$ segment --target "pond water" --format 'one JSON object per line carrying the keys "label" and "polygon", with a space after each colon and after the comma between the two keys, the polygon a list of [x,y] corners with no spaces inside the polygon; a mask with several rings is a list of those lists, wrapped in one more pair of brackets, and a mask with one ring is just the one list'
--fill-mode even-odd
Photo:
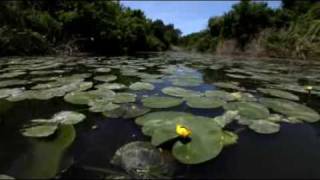
{"label": "pond water", "polygon": [[[225,146],[215,155],[206,152],[206,147],[194,147],[189,152],[208,153],[204,160],[187,153],[182,156],[173,153],[177,160],[176,171],[170,176],[176,178],[320,178],[320,172],[318,166],[320,162],[320,127],[318,122],[320,109],[320,62],[303,62],[279,60],[255,60],[218,58],[213,56],[187,53],[167,52],[168,53],[145,54],[132,57],[51,57],[5,58],[0,61],[0,173],[17,178],[102,178],[112,174],[126,174],[125,170],[109,163],[115,153],[121,146],[134,141],[151,141],[150,136],[143,134],[142,127],[135,119],[156,112],[185,112],[197,117],[207,117],[211,120],[218,116],[222,116],[228,111],[236,112],[237,116],[220,128],[219,132],[227,130],[239,138],[229,146]],[[212,145],[209,141],[190,123],[189,127],[193,132],[191,141],[196,141],[196,135],[202,136],[198,140],[205,143],[199,146]],[[57,129],[46,129],[40,132],[30,128],[44,125],[34,119],[42,119]],[[172,144],[158,146],[169,152],[174,151]],[[76,114],[55,118],[62,111]],[[189,154],[194,161],[188,161]],[[85,120],[80,116],[85,115]],[[201,118],[199,124],[203,123]]]}

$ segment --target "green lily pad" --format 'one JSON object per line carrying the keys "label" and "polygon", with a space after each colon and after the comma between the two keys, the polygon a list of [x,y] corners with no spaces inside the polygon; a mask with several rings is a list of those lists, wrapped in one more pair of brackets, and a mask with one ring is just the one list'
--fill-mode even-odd
{"label": "green lily pad", "polygon": [[132,84],[128,87],[131,89],[136,91],[149,90],[153,90],[155,88],[154,85],[150,84],[151,83],[141,82],[137,82]]}
{"label": "green lily pad", "polygon": [[102,99],[98,99],[93,101],[92,100],[89,104],[90,108],[89,107],[89,111],[94,112],[100,112],[111,111],[116,109],[120,107],[119,105],[115,104],[108,100]]}
{"label": "green lily pad", "polygon": [[103,112],[103,115],[110,118],[122,118],[126,119],[133,118],[144,115],[150,111],[150,109],[142,106],[139,106],[135,104],[124,104],[122,105],[116,109],[111,110]]}
{"label": "green lily pad", "polygon": [[117,76],[113,75],[106,75],[102,76],[98,76],[94,77],[94,80],[106,82],[111,82],[116,80],[117,78]]}
{"label": "green lily pad", "polygon": [[180,97],[187,97],[196,96],[200,96],[203,94],[201,93],[196,91],[184,89],[179,87],[167,87],[163,89],[162,90],[163,93],[171,96]]}
{"label": "green lily pad", "polygon": [[172,112],[158,112],[150,113],[136,119],[136,123],[143,125],[143,132],[147,135],[152,136],[152,142],[155,146],[163,143],[171,139],[175,139],[177,136],[175,129],[177,124],[180,124],[186,127],[192,131],[192,134],[190,135],[191,141],[185,144],[181,143],[178,139],[173,147],[172,152],[176,159],[185,164],[199,164],[214,158],[220,153],[224,145],[223,138],[223,132],[220,126],[216,122],[209,118],[200,116],[193,116],[192,114],[180,112]]}
{"label": "green lily pad", "polygon": [[58,128],[58,126],[56,125],[50,125],[46,124],[48,125],[38,125],[24,129],[22,131],[22,135],[28,137],[40,138],[47,137],[55,133],[55,132]]}
{"label": "green lily pad", "polygon": [[115,83],[105,83],[103,84],[97,85],[96,88],[102,90],[119,90],[124,89],[127,87],[123,84]]}
{"label": "green lily pad", "polygon": [[299,97],[295,95],[288,92],[275,89],[270,89],[258,88],[257,90],[265,94],[285,99],[297,101],[299,100]]}
{"label": "green lily pad", "polygon": [[203,83],[202,79],[191,77],[193,76],[184,76],[186,77],[181,77],[175,78],[171,80],[172,84],[176,86],[189,87],[198,86],[202,84],[200,83]]}
{"label": "green lily pad", "polygon": [[74,125],[79,123],[83,121],[86,117],[85,115],[77,112],[69,111],[62,111],[60,112],[55,114],[51,120],[52,121],[60,124],[67,125]]}
{"label": "green lily pad", "polygon": [[214,97],[219,98],[226,101],[233,101],[237,99],[229,93],[225,91],[217,90],[213,90],[215,91],[206,91],[205,94],[206,97]]}
{"label": "green lily pad", "polygon": [[7,175],[1,174],[0,175],[0,180],[13,180],[16,179],[12,177]]}
{"label": "green lily pad", "polygon": [[268,109],[262,105],[254,102],[232,102],[225,105],[224,104],[224,109],[229,110],[238,111],[240,116],[248,119],[255,120],[261,119],[265,119],[269,117],[270,113]]}
{"label": "green lily pad", "polygon": [[223,141],[224,146],[229,146],[237,143],[238,139],[239,139],[238,135],[232,132],[228,131],[223,131],[222,141]]}
{"label": "green lily pad", "polygon": [[226,102],[218,98],[206,97],[187,97],[189,98],[185,98],[187,105],[192,108],[208,109],[213,108],[217,108],[222,106],[227,103]]}
{"label": "green lily pad", "polygon": [[264,120],[256,120],[258,121],[253,121],[249,126],[249,128],[253,130],[258,133],[263,134],[272,134],[276,133],[280,131],[280,125],[276,123]]}
{"label": "green lily pad", "polygon": [[64,96],[64,100],[67,102],[72,103],[70,104],[85,105],[89,104],[89,102],[93,100],[98,97],[96,96],[98,95],[87,92],[73,92],[69,93]]}
{"label": "green lily pad", "polygon": [[223,128],[227,125],[231,123],[238,115],[239,114],[238,111],[226,111],[223,115],[215,117],[214,120],[215,121]]}
{"label": "green lily pad", "polygon": [[118,104],[124,103],[128,103],[135,102],[136,100],[136,95],[131,93],[118,93],[114,96],[113,101],[115,103],[120,103]]}
{"label": "green lily pad", "polygon": [[219,88],[227,89],[236,90],[242,91],[245,89],[243,88],[238,86],[238,83],[232,82],[218,82],[213,84],[215,85],[215,86]]}
{"label": "green lily pad", "polygon": [[296,103],[288,100],[273,98],[262,98],[261,97],[260,102],[274,111],[285,115],[297,118],[297,119],[312,123],[316,122],[320,120],[320,116],[319,113],[312,109],[304,105]]}
{"label": "green lily pad", "polygon": [[167,108],[174,107],[179,105],[184,101],[181,99],[170,97],[166,97],[154,96],[150,96],[152,97],[147,97],[142,99],[142,102],[144,106],[151,108]]}

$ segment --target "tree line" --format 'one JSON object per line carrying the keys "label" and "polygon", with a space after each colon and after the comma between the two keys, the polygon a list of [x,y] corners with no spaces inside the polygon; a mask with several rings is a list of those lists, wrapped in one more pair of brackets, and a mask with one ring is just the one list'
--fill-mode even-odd
{"label": "tree line", "polygon": [[15,1],[0,1],[0,56],[15,55],[39,55],[60,52],[72,52],[76,51],[97,53],[102,54],[116,54],[133,53],[139,51],[158,51],[167,50],[170,46],[178,43],[181,31],[177,29],[171,24],[165,24],[160,20],[153,21],[147,18],[141,10],[135,10],[122,6],[119,1],[107,1],[85,0],[79,1],[57,0],[47,0],[43,1],[35,0],[19,0]]}
{"label": "tree line", "polygon": [[260,51],[264,55],[277,57],[312,58],[320,58],[320,5],[319,0],[282,0],[282,4],[281,8],[275,9],[269,8],[266,3],[247,0],[244,0],[234,5],[231,10],[223,15],[210,18],[206,29],[202,31],[185,36],[181,38],[180,44],[186,48],[204,52],[204,51],[218,53],[230,47],[226,43],[232,41],[237,52],[254,51]]}

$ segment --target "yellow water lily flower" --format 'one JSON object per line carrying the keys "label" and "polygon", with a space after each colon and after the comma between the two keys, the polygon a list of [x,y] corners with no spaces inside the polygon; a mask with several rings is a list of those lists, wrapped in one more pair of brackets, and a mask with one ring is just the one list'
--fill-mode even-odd
{"label": "yellow water lily flower", "polygon": [[176,132],[180,137],[185,138],[189,137],[192,133],[191,130],[186,127],[182,126],[184,125],[178,124],[176,126]]}

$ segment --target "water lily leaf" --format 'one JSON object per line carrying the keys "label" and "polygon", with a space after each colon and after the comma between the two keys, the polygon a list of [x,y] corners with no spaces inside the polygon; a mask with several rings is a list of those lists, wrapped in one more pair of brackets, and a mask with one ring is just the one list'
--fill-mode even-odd
{"label": "water lily leaf", "polygon": [[86,117],[85,115],[77,112],[69,111],[62,111],[60,112],[55,114],[51,120],[49,121],[65,125],[74,125],[79,123],[83,121]]}
{"label": "water lily leaf", "polygon": [[86,105],[90,103],[89,102],[94,100],[94,99],[98,97],[96,96],[98,95],[87,92],[73,92],[69,93],[64,96],[64,100],[67,102],[74,104],[82,105]]}
{"label": "water lily leaf", "polygon": [[136,91],[147,90],[153,90],[155,88],[152,84],[144,82],[137,82],[132,84],[128,87],[131,89]]}
{"label": "water lily leaf", "polygon": [[187,76],[183,77],[179,77],[174,79],[171,79],[172,84],[176,86],[189,87],[198,86],[202,84],[200,83],[203,83],[202,79],[191,77],[193,76]]}
{"label": "water lily leaf", "polygon": [[232,102],[225,105],[224,104],[224,109],[229,110],[238,111],[240,116],[251,120],[260,119],[265,119],[269,117],[270,113],[268,109],[262,105],[254,102]]}
{"label": "water lily leaf", "polygon": [[127,87],[123,84],[115,83],[105,83],[103,84],[97,85],[96,88],[102,90],[117,90],[124,89]]}
{"label": "water lily leaf", "polygon": [[46,124],[48,125],[38,125],[24,129],[22,129],[22,135],[28,137],[40,138],[47,137],[55,133],[55,132],[58,128],[58,126],[56,125],[52,125]]}
{"label": "water lily leaf", "polygon": [[316,122],[320,120],[320,115],[314,110],[308,107],[298,103],[287,100],[274,98],[262,98],[261,97],[260,102],[274,111],[285,115],[297,118],[297,119],[312,123]]}
{"label": "water lily leaf", "polygon": [[11,80],[6,80],[0,81],[0,88],[12,86],[23,85],[25,85],[29,83],[27,80],[22,80],[15,79]]}
{"label": "water lily leaf", "polygon": [[61,165],[67,148],[71,146],[76,136],[75,128],[71,125],[66,126],[60,126],[56,133],[56,135],[44,140],[42,139],[31,139],[29,143],[30,143],[30,150],[24,154],[23,158],[19,159],[19,167],[21,167],[21,171],[19,173],[19,178],[24,179],[51,179],[55,177],[62,170]]}
{"label": "water lily leaf", "polygon": [[263,134],[271,134],[279,132],[280,129],[280,125],[273,122],[268,121],[264,120],[256,120],[258,121],[253,121],[249,126],[249,128],[253,130],[258,133]]}
{"label": "water lily leaf", "polygon": [[214,120],[215,121],[223,128],[227,125],[231,123],[238,115],[239,114],[238,111],[226,111],[223,115],[215,117]]}
{"label": "water lily leaf", "polygon": [[111,69],[109,68],[98,68],[94,71],[102,73],[107,73],[111,71]]}
{"label": "water lily leaf", "polygon": [[206,97],[187,97],[189,98],[185,98],[187,105],[192,108],[199,108],[204,109],[217,108],[222,106],[227,103],[226,102],[218,98]]}
{"label": "water lily leaf", "polygon": [[237,90],[242,91],[245,89],[243,88],[238,86],[238,84],[233,82],[218,82],[213,84],[216,85],[214,86],[221,88],[226,89]]}
{"label": "water lily leaf", "polygon": [[257,90],[265,94],[285,99],[297,101],[299,100],[299,97],[295,95],[288,92],[274,89],[270,89],[258,88]]}
{"label": "water lily leaf", "polygon": [[248,78],[248,76],[237,74],[227,73],[226,76],[237,79],[244,79]]}
{"label": "water lily leaf", "polygon": [[6,89],[0,89],[0,99],[10,97],[8,96],[19,94],[23,92],[25,90],[21,88],[14,88],[10,89],[8,88]]}
{"label": "water lily leaf", "polygon": [[111,110],[103,112],[103,115],[110,118],[124,118],[126,119],[133,118],[144,115],[150,111],[150,109],[142,106],[139,106],[135,104],[124,104],[122,105],[116,109]]}
{"label": "water lily leaf", "polygon": [[206,97],[214,97],[219,98],[226,101],[233,101],[237,99],[229,93],[225,91],[217,90],[213,90],[215,91],[206,91],[205,94]]}
{"label": "water lily leaf", "polygon": [[106,82],[111,82],[116,80],[117,78],[117,76],[113,75],[106,75],[102,76],[98,76],[94,77],[94,80]]}
{"label": "water lily leaf", "polygon": [[152,142],[155,146],[163,143],[171,139],[175,139],[177,136],[175,133],[177,124],[181,124],[186,127],[190,129],[192,133],[190,137],[191,141],[185,144],[181,143],[178,139],[173,147],[172,152],[176,159],[185,164],[198,164],[207,161],[216,157],[221,151],[223,147],[223,132],[220,126],[214,121],[212,119],[200,116],[193,116],[192,114],[180,112],[172,112],[156,112],[145,115],[136,119],[136,123],[143,125],[143,132],[147,135],[152,136]]}
{"label": "water lily leaf", "polygon": [[0,180],[13,180],[16,179],[12,177],[7,175],[1,174],[0,175]]}
{"label": "water lily leaf", "polygon": [[116,109],[120,107],[119,105],[113,103],[109,100],[101,99],[96,99],[98,100],[90,101],[89,106],[90,106],[89,111],[94,112],[100,112],[111,111]]}
{"label": "water lily leaf", "polygon": [[128,103],[135,102],[136,100],[136,95],[131,93],[117,93],[114,97],[113,102],[116,103]]}
{"label": "water lily leaf", "polygon": [[222,142],[223,140],[223,145],[225,146],[229,146],[237,143],[238,139],[239,139],[238,135],[230,131],[223,131]]}
{"label": "water lily leaf", "polygon": [[253,95],[249,93],[239,92],[236,92],[229,94],[234,97],[235,100],[240,101],[248,101],[253,102],[258,100],[253,96]]}
{"label": "water lily leaf", "polygon": [[167,87],[163,89],[162,90],[163,93],[171,96],[180,97],[187,97],[196,96],[200,96],[203,94],[201,93],[196,91],[184,89],[179,87]]}
{"label": "water lily leaf", "polygon": [[182,99],[175,98],[169,97],[151,96],[152,97],[147,97],[142,99],[142,102],[144,106],[151,108],[168,108],[180,105],[183,101]]}

